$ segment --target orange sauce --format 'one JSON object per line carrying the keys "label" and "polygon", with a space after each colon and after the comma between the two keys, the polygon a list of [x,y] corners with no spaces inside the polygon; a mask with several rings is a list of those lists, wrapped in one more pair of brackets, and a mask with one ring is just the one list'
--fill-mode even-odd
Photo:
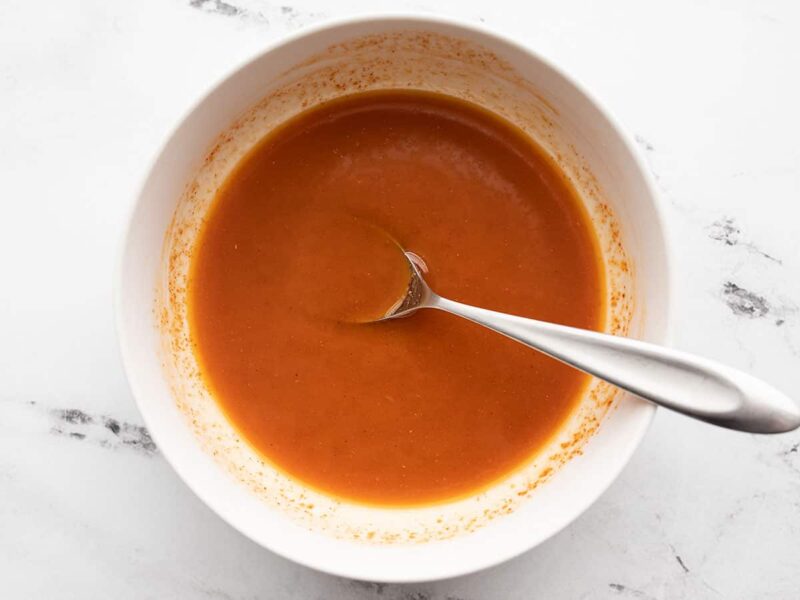
{"label": "orange sauce", "polygon": [[539,147],[512,126],[477,107],[443,96],[417,92],[389,91],[355,95],[306,111],[265,138],[239,163],[218,192],[194,251],[189,287],[190,323],[195,350],[206,382],[229,420],[256,450],[283,472],[324,493],[367,504],[410,505],[443,501],[476,492],[529,461],[565,423],[578,403],[589,377],[473,323],[427,309],[405,319],[364,325],[352,322],[380,314],[402,291],[408,276],[393,240],[422,257],[430,267],[427,282],[441,295],[478,306],[586,328],[601,329],[605,313],[603,271],[594,231],[570,183]]}

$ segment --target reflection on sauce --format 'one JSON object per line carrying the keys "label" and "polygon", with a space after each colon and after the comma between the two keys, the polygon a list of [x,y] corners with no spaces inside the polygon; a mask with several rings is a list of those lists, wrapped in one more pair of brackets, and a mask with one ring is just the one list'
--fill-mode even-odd
{"label": "reflection on sauce", "polygon": [[265,139],[244,158],[219,191],[193,256],[189,295],[192,336],[205,379],[228,418],[256,450],[284,472],[323,492],[355,501],[386,505],[424,504],[459,497],[481,489],[528,461],[558,430],[572,412],[588,379],[585,375],[477,325],[437,311],[422,311],[407,319],[371,324],[349,324],[391,304],[408,281],[392,239],[423,257],[432,270],[425,278],[441,295],[483,307],[588,328],[602,327],[604,283],[594,234],[579,201],[563,176],[533,143],[504,122],[471,105],[433,94],[394,91],[363,94],[339,100],[302,114]]}
{"label": "reflection on sauce", "polygon": [[286,311],[302,312],[309,317],[350,323],[369,322],[380,318],[406,293],[411,273],[402,249],[389,234],[357,217],[345,213],[320,209],[306,216],[293,231],[293,247],[289,262],[282,266],[281,297],[286,298]]}

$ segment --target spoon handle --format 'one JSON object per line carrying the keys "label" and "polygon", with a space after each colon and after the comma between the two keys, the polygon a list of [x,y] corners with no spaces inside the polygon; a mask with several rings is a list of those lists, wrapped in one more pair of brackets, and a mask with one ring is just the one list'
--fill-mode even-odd
{"label": "spoon handle", "polygon": [[732,429],[757,433],[782,433],[800,427],[800,408],[788,397],[768,384],[744,372],[705,358],[640,341],[506,314],[462,304],[435,295],[428,299],[427,305],[462,317],[491,329],[656,404],[709,423]]}

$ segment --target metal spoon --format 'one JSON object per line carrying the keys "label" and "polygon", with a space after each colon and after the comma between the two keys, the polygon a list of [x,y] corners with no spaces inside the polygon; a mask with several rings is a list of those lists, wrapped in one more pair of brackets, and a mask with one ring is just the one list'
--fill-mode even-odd
{"label": "metal spoon", "polygon": [[424,265],[419,257],[409,252],[404,252],[410,268],[410,279],[406,293],[378,321],[407,316],[422,308],[439,309],[475,322],[656,404],[709,423],[732,429],[756,433],[778,433],[790,431],[800,427],[800,407],[785,395],[768,384],[746,373],[711,360],[675,350],[636,340],[515,316],[467,305],[444,298],[433,292],[423,278],[418,265]]}

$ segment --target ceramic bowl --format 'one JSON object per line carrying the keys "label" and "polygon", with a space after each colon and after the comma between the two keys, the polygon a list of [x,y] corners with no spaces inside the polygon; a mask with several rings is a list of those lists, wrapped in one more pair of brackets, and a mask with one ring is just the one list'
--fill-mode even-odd
{"label": "ceramic bowl", "polygon": [[306,30],[271,46],[213,86],[174,129],[149,170],[130,218],[116,283],[116,316],[124,365],[141,413],[162,454],[196,495],[241,533],[282,556],[323,571],[357,579],[402,582],[452,577],[494,565],[536,546],[570,523],[598,498],[627,463],[651,423],[655,407],[595,381],[569,424],[540,455],[490,489],[471,498],[419,508],[383,509],[342,502],[314,491],[274,469],[237,436],[202,383],[192,351],[186,311],[186,281],[195,235],[220,183],[245,152],[273,127],[312,105],[345,94],[380,88],[424,89],[448,94],[482,105],[522,128],[552,155],[579,192],[592,219],[602,249],[608,284],[607,331],[657,342],[667,341],[669,300],[669,256],[659,201],[646,167],[628,135],[587,91],[529,47],[478,27],[432,17],[384,16],[348,19]]}

